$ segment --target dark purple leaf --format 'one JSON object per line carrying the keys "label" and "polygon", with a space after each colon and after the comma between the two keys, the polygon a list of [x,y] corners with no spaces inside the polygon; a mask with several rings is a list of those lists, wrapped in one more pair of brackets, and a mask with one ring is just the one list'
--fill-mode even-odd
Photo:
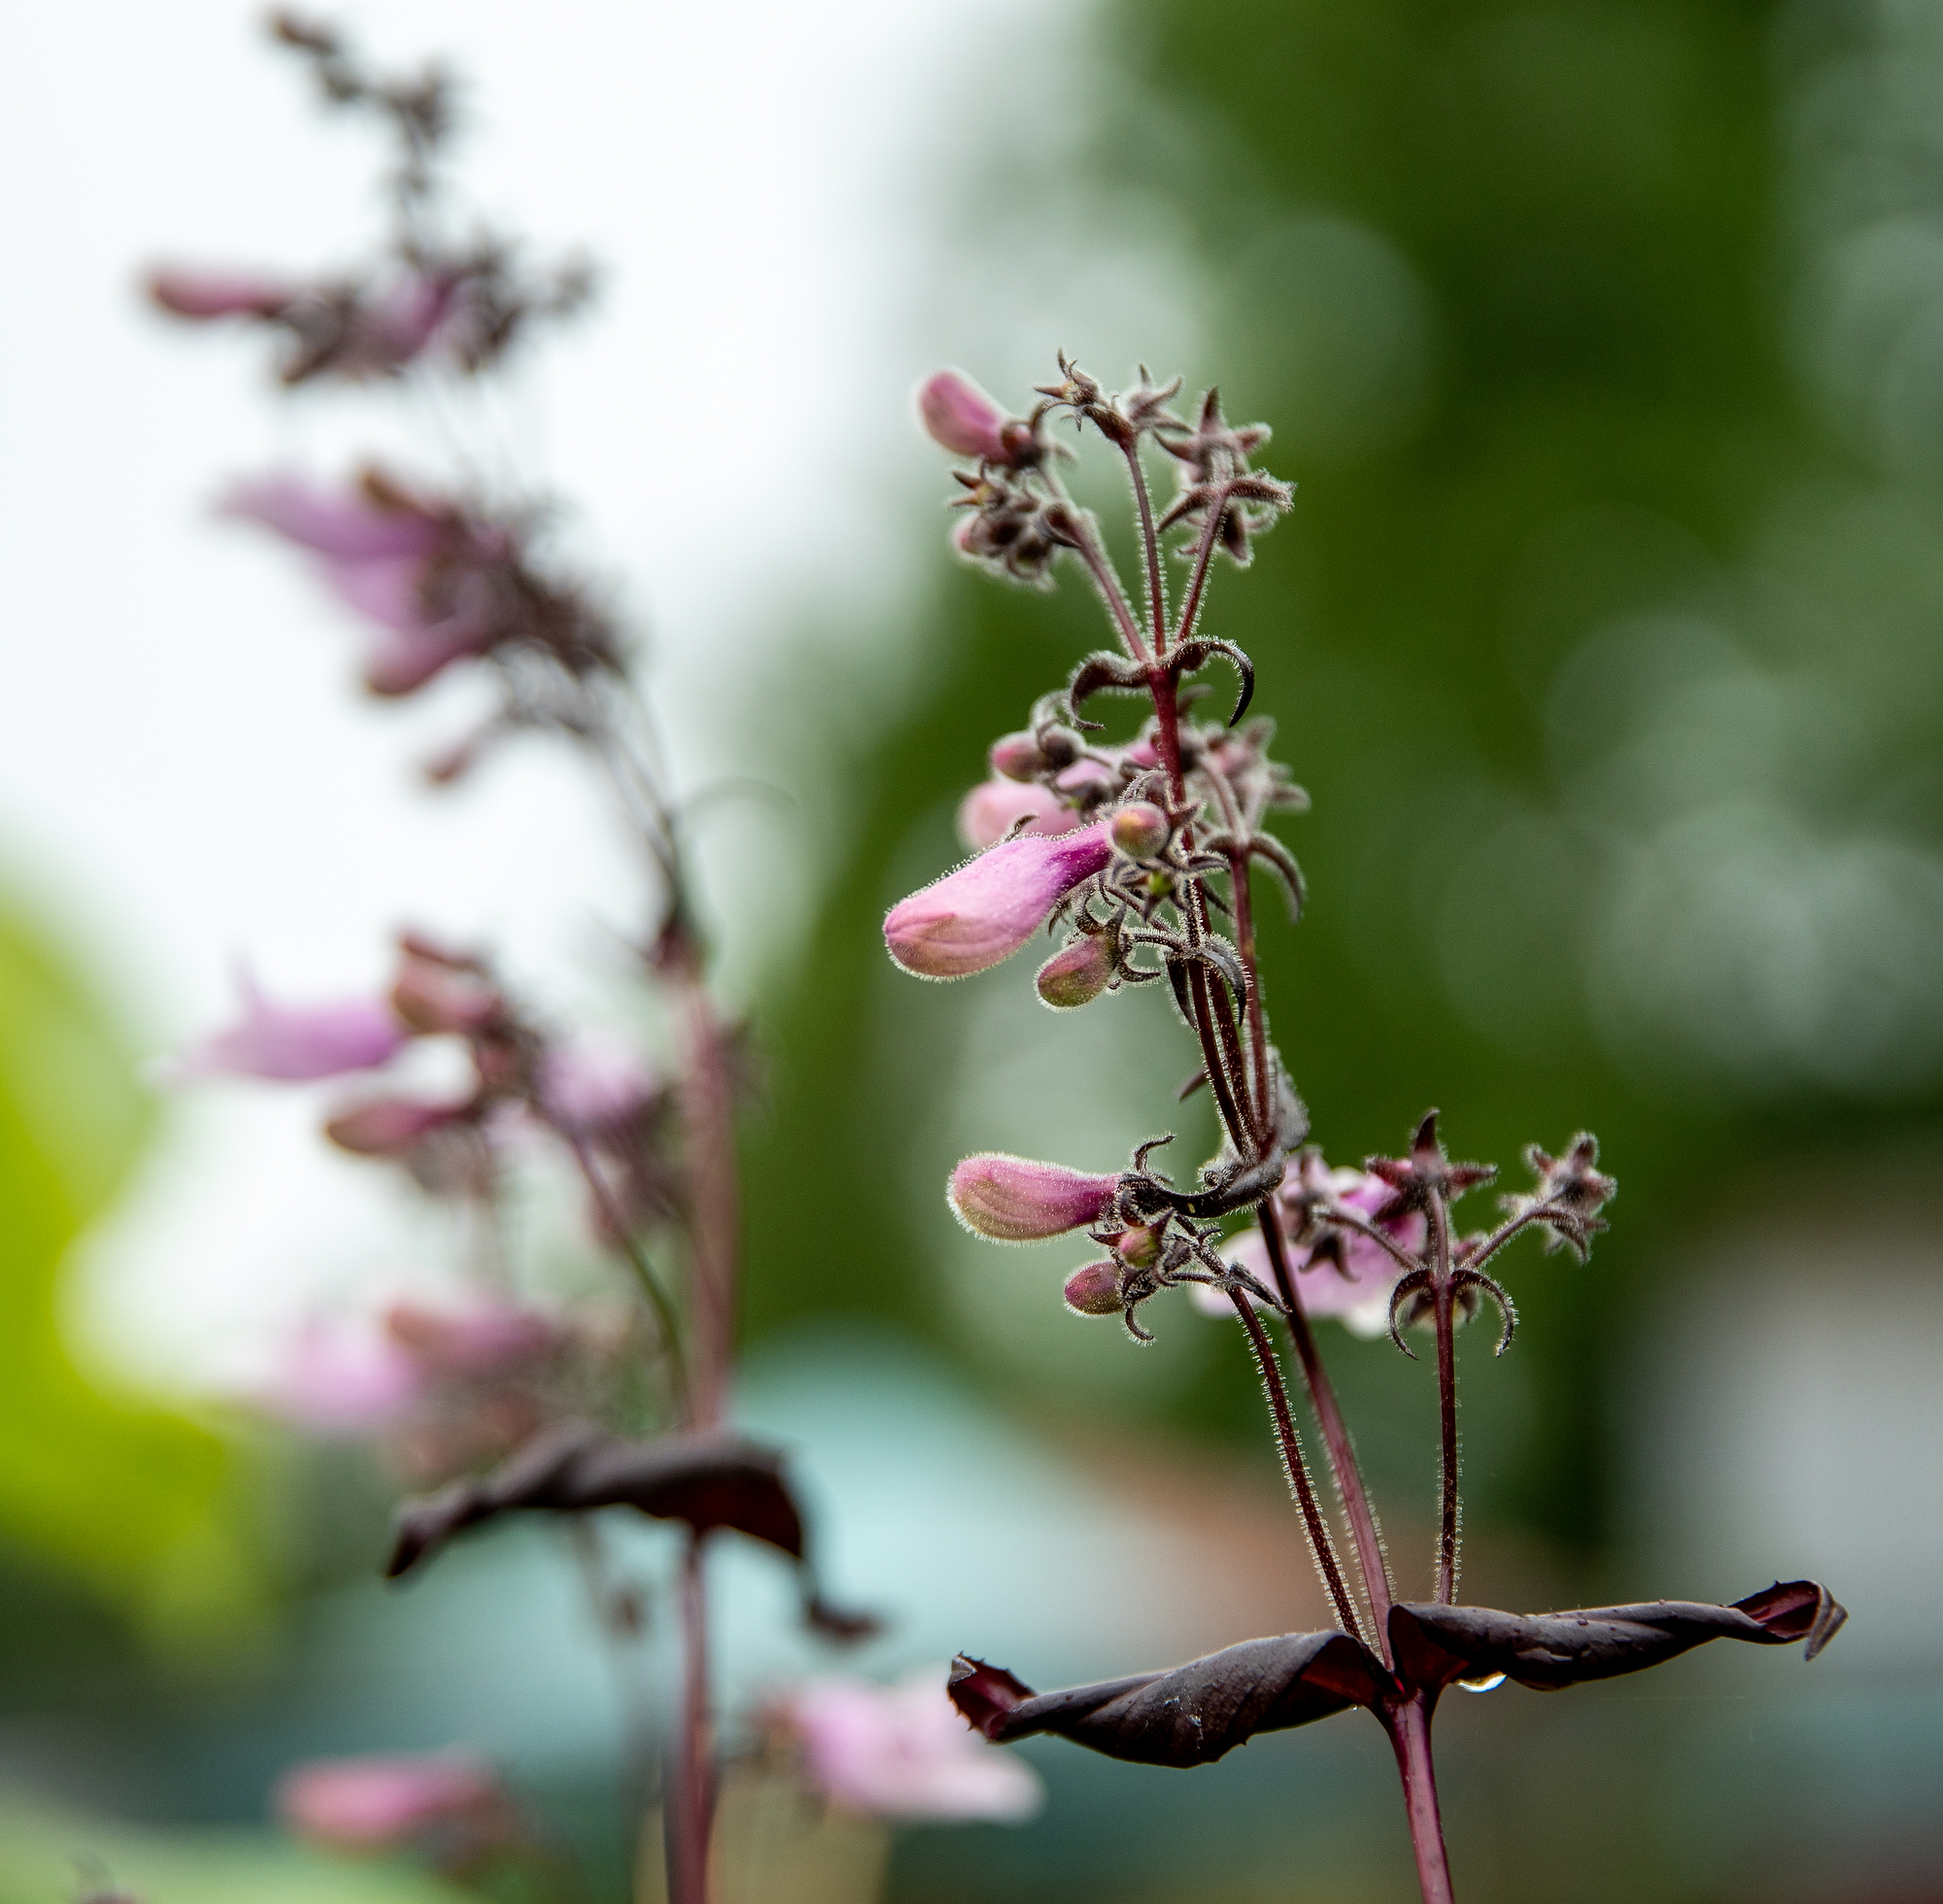
{"label": "dark purple leaf", "polygon": [[1729,1606],[1666,1601],[1527,1616],[1475,1607],[1415,1604],[1395,1606],[1390,1614],[1390,1636],[1399,1673],[1411,1684],[1437,1690],[1458,1680],[1501,1674],[1528,1687],[1547,1690],[1647,1669],[1717,1638],[1770,1645],[1802,1640],[1810,1659],[1825,1646],[1848,1615],[1819,1582],[1799,1581],[1775,1586]]}
{"label": "dark purple leaf", "polygon": [[386,1577],[398,1579],[423,1564],[460,1532],[511,1512],[540,1510],[565,1513],[627,1506],[652,1517],[682,1520],[701,1536],[719,1528],[731,1528],[773,1547],[797,1562],[803,1578],[805,1610],[812,1622],[835,1638],[857,1638],[875,1630],[875,1620],[828,1608],[817,1592],[806,1555],[804,1525],[774,1450],[729,1435],[676,1435],[650,1442],[628,1441],[584,1424],[567,1423],[544,1431],[485,1478],[460,1479],[431,1495],[400,1504]]}
{"label": "dark purple leaf", "polygon": [[1259,1732],[1285,1729],[1318,1720],[1381,1696],[1381,1671],[1359,1643],[1339,1631],[1251,1640],[1172,1670],[1038,1695],[1007,1672],[960,1655],[947,1683],[957,1709],[987,1738],[1005,1742],[1040,1732],[1053,1732],[1108,1755],[1138,1762],[1185,1768],[1213,1761]]}

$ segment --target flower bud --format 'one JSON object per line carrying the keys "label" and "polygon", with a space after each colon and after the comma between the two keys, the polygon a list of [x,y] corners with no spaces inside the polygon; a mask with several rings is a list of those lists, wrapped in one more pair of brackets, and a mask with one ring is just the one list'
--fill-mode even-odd
{"label": "flower bud", "polygon": [[992,461],[1007,460],[1002,427],[1006,418],[994,400],[961,372],[943,369],[928,380],[919,391],[919,406],[926,429],[938,444],[956,456]]}
{"label": "flower bud", "polygon": [[1114,1243],[1115,1254],[1125,1263],[1135,1268],[1149,1268],[1159,1261],[1161,1241],[1153,1230],[1143,1225],[1132,1225],[1120,1233]]}
{"label": "flower bud", "polygon": [[953,1171],[947,1186],[947,1202],[965,1227],[990,1240],[1020,1242],[1045,1240],[1097,1221],[1113,1201],[1119,1179],[1112,1175],[1090,1175],[1058,1166],[993,1152],[966,1158]]}
{"label": "flower bud", "polygon": [[1114,813],[1110,822],[1111,836],[1114,844],[1119,850],[1135,860],[1147,861],[1156,857],[1166,845],[1172,831],[1166,814],[1151,802],[1138,801],[1122,807]]}
{"label": "flower bud", "polygon": [[1089,1003],[1107,988],[1115,965],[1113,945],[1106,934],[1093,934],[1082,937],[1056,954],[1041,967],[1037,978],[1037,989],[1042,1002],[1053,1008],[1072,1008]]}
{"label": "flower bud", "polygon": [[1106,1316],[1119,1314],[1123,1309],[1116,1267],[1111,1262],[1096,1262],[1083,1267],[1069,1276],[1064,1286],[1064,1299],[1068,1308],[1076,1313],[1088,1316]]}
{"label": "flower bud", "polygon": [[988,758],[994,773],[1007,780],[1026,782],[1034,779],[1047,764],[1033,733],[1021,731],[1003,736],[993,744]]}
{"label": "flower bud", "polygon": [[146,284],[152,300],[161,309],[177,317],[199,321],[239,315],[267,321],[276,317],[290,305],[298,292],[290,284],[246,271],[158,268],[151,273]]}
{"label": "flower bud", "polygon": [[922,977],[950,978],[981,971],[1009,958],[1029,940],[1048,913],[1068,893],[1104,869],[1112,856],[1104,825],[1050,838],[1029,834],[1005,840],[896,905],[887,916],[884,929],[887,947],[898,964]]}
{"label": "flower bud", "polygon": [[405,1157],[420,1141],[462,1117],[466,1106],[395,1098],[381,1098],[357,1105],[333,1116],[325,1123],[325,1135],[337,1146],[359,1156]]}

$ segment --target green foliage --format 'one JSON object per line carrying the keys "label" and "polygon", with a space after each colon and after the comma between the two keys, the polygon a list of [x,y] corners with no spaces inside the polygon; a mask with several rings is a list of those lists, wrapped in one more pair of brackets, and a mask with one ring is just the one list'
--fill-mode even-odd
{"label": "green foliage", "polygon": [[193,1622],[233,1602],[242,1581],[234,1538],[225,1514],[228,1458],[216,1437],[161,1407],[108,1393],[76,1365],[61,1327],[61,1275],[64,1256],[83,1227],[101,1213],[127,1173],[149,1121],[130,1060],[97,1006],[69,972],[17,921],[0,918],[0,1531],[17,1572],[52,1572],[80,1581],[110,1607],[165,1627]]}

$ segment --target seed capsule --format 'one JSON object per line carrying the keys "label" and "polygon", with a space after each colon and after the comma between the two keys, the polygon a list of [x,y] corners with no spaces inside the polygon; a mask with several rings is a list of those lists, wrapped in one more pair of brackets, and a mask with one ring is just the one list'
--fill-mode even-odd
{"label": "seed capsule", "polygon": [[1118,1274],[1111,1262],[1098,1262],[1082,1267],[1068,1277],[1064,1287],[1064,1299],[1068,1308],[1076,1313],[1088,1316],[1106,1316],[1119,1314],[1123,1307],[1119,1292]]}
{"label": "seed capsule", "polygon": [[1097,934],[1084,936],[1053,956],[1041,968],[1036,980],[1041,1002],[1054,1008],[1074,1008],[1090,1003],[1107,989],[1114,968],[1114,951],[1107,935]]}

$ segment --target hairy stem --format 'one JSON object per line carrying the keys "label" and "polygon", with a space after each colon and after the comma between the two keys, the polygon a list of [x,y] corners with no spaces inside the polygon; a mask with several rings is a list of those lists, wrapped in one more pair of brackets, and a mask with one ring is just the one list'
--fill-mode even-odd
{"label": "hairy stem", "polygon": [[1442,1196],[1433,1194],[1430,1200],[1429,1222],[1432,1250],[1432,1299],[1436,1334],[1440,1411],[1440,1511],[1436,1569],[1436,1601],[1446,1605],[1454,1604],[1458,1567],[1460,1521],[1458,1427],[1454,1361],[1454,1324],[1449,1209]]}
{"label": "hairy stem", "polygon": [[1139,624],[1118,575],[1096,535],[1088,532],[1082,524],[1080,532],[1074,545],[1106,603],[1120,637],[1132,659],[1141,665],[1148,665],[1150,659]]}
{"label": "hairy stem", "polygon": [[1348,1523],[1379,1649],[1386,1666],[1392,1664],[1387,1620],[1393,1596],[1381,1536],[1347,1430],[1289,1269],[1285,1241],[1272,1204],[1259,1206],[1257,1215],[1293,1343],[1330,1462],[1339,1499]]}
{"label": "hairy stem", "polygon": [[1429,1700],[1420,1691],[1391,1713],[1384,1721],[1398,1763],[1423,1904],[1455,1904],[1443,1833],[1431,1747]]}
{"label": "hairy stem", "polygon": [[1265,1386],[1289,1485],[1301,1512],[1314,1562],[1345,1631],[1366,1639],[1344,1579],[1331,1533],[1317,1503],[1273,1345],[1246,1296],[1239,1289],[1228,1292],[1246,1332]]}
{"label": "hairy stem", "polygon": [[641,1243],[633,1232],[581,1134],[556,1119],[549,1119],[550,1126],[568,1147],[604,1224],[613,1236],[654,1310],[663,1334],[664,1356],[674,1391],[677,1411],[685,1415],[688,1410],[687,1378],[679,1321],[672,1298],[663,1284]]}
{"label": "hairy stem", "polygon": [[1148,595],[1148,625],[1156,659],[1165,657],[1168,640],[1165,579],[1149,489],[1141,460],[1138,438],[1129,438],[1119,445],[1126,461],[1140,521],[1144,578]]}
{"label": "hairy stem", "polygon": [[1202,535],[1196,548],[1191,578],[1183,597],[1176,629],[1176,642],[1185,641],[1192,631],[1199,615],[1211,568],[1211,561],[1226,505],[1227,493],[1224,488],[1220,500],[1210,505]]}
{"label": "hairy stem", "polygon": [[690,1393],[692,1425],[705,1429],[720,1427],[726,1411],[736,1302],[736,1275],[739,1241],[739,1192],[728,1037],[699,970],[693,947],[681,943],[667,954],[682,982],[687,1051],[683,1104],[694,1289],[693,1350]]}

